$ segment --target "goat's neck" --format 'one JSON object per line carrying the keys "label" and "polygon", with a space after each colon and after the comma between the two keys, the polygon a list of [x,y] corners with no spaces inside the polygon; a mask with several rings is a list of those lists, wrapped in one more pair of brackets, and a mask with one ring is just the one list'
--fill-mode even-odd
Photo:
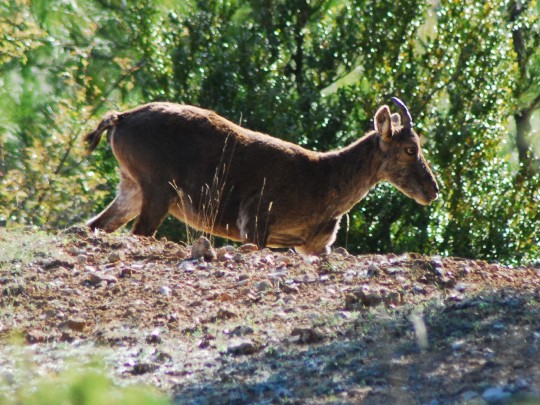
{"label": "goat's neck", "polygon": [[325,186],[328,191],[328,206],[335,210],[335,215],[341,215],[348,211],[368,193],[381,179],[380,174],[380,170],[382,163],[381,151],[379,147],[379,136],[374,132],[367,135],[350,145],[340,150],[326,153],[322,155],[322,165],[325,169],[327,182]]}

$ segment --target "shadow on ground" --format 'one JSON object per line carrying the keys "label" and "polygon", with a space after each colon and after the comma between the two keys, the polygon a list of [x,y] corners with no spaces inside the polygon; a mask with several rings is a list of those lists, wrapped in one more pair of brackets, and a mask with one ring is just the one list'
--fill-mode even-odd
{"label": "shadow on ground", "polygon": [[338,335],[316,344],[300,344],[289,342],[277,345],[269,344],[258,354],[239,358],[223,353],[222,366],[213,374],[213,378],[175,386],[174,402],[178,404],[202,405],[211,404],[264,404],[268,403],[311,404],[323,403],[334,404],[414,404],[495,403],[540,404],[540,305],[538,296],[505,289],[489,293],[483,293],[462,301],[449,304],[432,302],[421,309],[388,309],[359,313],[343,326]]}

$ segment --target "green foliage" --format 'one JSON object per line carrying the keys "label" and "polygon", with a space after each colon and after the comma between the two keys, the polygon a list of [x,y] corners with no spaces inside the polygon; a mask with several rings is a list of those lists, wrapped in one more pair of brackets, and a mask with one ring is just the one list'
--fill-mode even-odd
{"label": "green foliage", "polygon": [[[78,405],[101,405],[105,404],[126,405],[164,405],[170,402],[156,394],[149,388],[138,386],[121,387],[114,385],[110,379],[104,375],[104,371],[86,366],[81,370],[80,365],[75,369],[69,369],[56,376],[49,375],[43,376],[37,380],[31,379],[24,386],[17,389],[15,393],[0,396],[0,405],[7,405],[15,404],[22,405],[51,405],[55,404]],[[3,384],[0,380],[0,389]]]}
{"label": "green foliage", "polygon": [[[373,112],[395,95],[409,103],[417,130],[426,136],[426,152],[441,182],[441,199],[429,207],[420,207],[388,185],[381,185],[350,213],[350,228],[338,237],[353,252],[413,251],[475,257],[516,263],[540,259],[538,210],[540,179],[516,164],[509,137],[508,120],[521,104],[535,98],[537,85],[524,84],[523,78],[537,77],[538,11],[532,2],[523,2],[527,8],[515,22],[509,16],[511,1],[472,1],[430,3],[417,0],[399,2],[360,0],[244,0],[108,2],[89,0],[66,3],[54,1],[12,1],[0,8],[4,16],[14,12],[13,24],[1,23],[0,31],[11,42],[1,50],[0,149],[0,207],[0,221],[60,227],[87,218],[110,200],[116,182],[115,163],[109,149],[101,146],[91,158],[84,158],[79,139],[106,109],[122,109],[153,100],[168,100],[210,107],[233,121],[321,151],[346,145],[370,129]],[[512,44],[512,33],[518,28],[524,30],[532,57],[523,72]],[[167,234],[181,237],[177,230]]]}

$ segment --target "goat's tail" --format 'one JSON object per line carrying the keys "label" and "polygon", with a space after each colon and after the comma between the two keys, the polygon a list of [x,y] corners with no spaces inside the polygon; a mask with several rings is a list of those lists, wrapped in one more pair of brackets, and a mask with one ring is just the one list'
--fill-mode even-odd
{"label": "goat's tail", "polygon": [[[87,149],[88,153],[92,152],[96,148],[100,141],[103,133],[105,131],[115,127],[118,124],[120,113],[113,111],[106,114],[95,130],[85,135],[84,141],[87,145]],[[107,138],[108,143],[110,140],[110,135]]]}

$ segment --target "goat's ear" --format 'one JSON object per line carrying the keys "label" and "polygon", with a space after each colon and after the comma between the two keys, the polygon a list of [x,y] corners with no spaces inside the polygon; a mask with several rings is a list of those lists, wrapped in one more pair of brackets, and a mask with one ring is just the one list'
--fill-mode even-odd
{"label": "goat's ear", "polygon": [[374,120],[375,130],[380,134],[383,141],[387,142],[391,140],[392,136],[392,132],[391,115],[390,110],[388,106],[384,105],[376,112]]}
{"label": "goat's ear", "polygon": [[393,125],[397,126],[401,125],[401,118],[399,114],[398,113],[394,113],[392,114],[391,115],[391,121]]}

